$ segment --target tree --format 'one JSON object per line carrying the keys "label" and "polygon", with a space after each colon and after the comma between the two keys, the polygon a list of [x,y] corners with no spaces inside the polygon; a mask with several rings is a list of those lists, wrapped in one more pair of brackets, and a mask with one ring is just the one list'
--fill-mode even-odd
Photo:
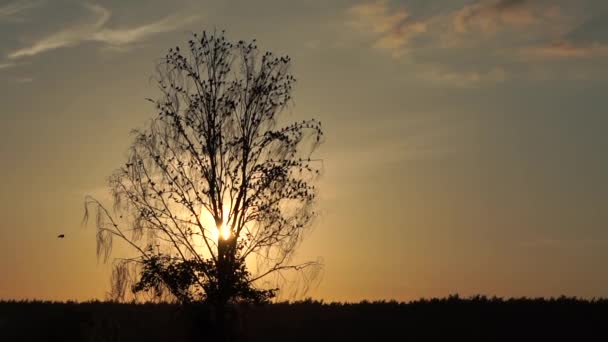
{"label": "tree", "polygon": [[292,264],[292,256],[315,215],[312,207],[317,193],[313,183],[319,172],[320,160],[311,160],[311,155],[322,140],[321,123],[313,119],[284,125],[279,117],[290,103],[295,78],[289,73],[290,57],[275,57],[270,51],[260,56],[255,41],[232,43],[221,34],[203,32],[201,36],[194,34],[186,49],[172,48],[157,66],[156,80],[161,94],[157,100],[150,99],[158,113],[145,129],[135,131],[126,164],[115,171],[108,181],[115,205],[110,210],[92,196],[85,199],[85,222],[92,212],[96,217],[97,255],[105,261],[109,259],[114,239],[123,240],[135,253],[135,257],[115,259],[112,277],[112,293],[115,299],[123,299],[130,284],[133,293],[144,292],[160,296],[167,293],[181,303],[206,302],[222,307],[230,301],[266,302],[275,296],[277,288],[260,286],[262,280],[280,271],[309,269],[320,265],[316,262]]}

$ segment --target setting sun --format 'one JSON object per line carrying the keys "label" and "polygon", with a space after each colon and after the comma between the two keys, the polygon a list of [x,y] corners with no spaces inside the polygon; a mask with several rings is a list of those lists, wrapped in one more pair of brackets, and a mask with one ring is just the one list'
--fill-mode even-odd
{"label": "setting sun", "polygon": [[[200,217],[201,222],[204,227],[207,227],[207,232],[211,234],[209,238],[213,240],[216,244],[220,239],[226,240],[230,238],[231,234],[230,227],[229,228],[230,217],[227,216],[230,210],[230,206],[225,203],[223,210],[223,217],[220,223],[216,223],[213,217],[212,213],[205,209],[202,210]],[[212,228],[208,228],[209,227],[214,227]]]}
{"label": "setting sun", "polygon": [[231,234],[230,229],[226,224],[227,223],[222,223],[218,228],[214,230],[213,234],[213,238],[216,242],[218,241],[220,237],[224,240],[228,240],[229,239]]}

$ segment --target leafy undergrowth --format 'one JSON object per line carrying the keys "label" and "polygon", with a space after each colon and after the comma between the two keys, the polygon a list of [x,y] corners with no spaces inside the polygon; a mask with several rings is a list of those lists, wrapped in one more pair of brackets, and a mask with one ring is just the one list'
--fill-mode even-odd
{"label": "leafy undergrowth", "polygon": [[[392,301],[351,303],[326,303],[309,300],[291,303],[280,303],[261,306],[240,306],[234,309],[231,329],[233,338],[239,341],[356,341],[405,340],[416,341],[435,340],[497,341],[548,340],[556,339],[585,340],[608,335],[608,299],[585,300],[565,297],[546,299],[506,299],[481,297],[463,298],[451,296],[443,299],[426,299],[405,303]],[[107,302],[62,303],[38,301],[0,301],[0,341],[174,341],[191,341],[218,340],[212,335],[214,318],[211,310],[206,307],[186,308],[171,304],[126,304]]]}

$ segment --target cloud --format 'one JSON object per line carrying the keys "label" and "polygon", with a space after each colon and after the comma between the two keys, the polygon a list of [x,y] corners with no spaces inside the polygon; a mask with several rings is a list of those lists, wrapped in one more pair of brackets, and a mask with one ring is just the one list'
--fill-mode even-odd
{"label": "cloud", "polygon": [[95,18],[93,22],[77,25],[50,35],[36,42],[31,46],[17,50],[7,56],[12,59],[31,56],[48,51],[60,48],[74,46],[90,38],[107,23],[110,17],[110,12],[106,9],[100,6],[94,5],[86,5],[87,8]]}
{"label": "cloud", "polygon": [[41,0],[37,1],[25,0],[18,1],[20,0],[0,6],[0,20],[13,17],[18,14],[26,10],[40,6],[44,2]]}
{"label": "cloud", "polygon": [[0,63],[0,70],[5,69],[11,68],[17,65],[14,63]]}
{"label": "cloud", "polygon": [[34,81],[34,79],[30,77],[23,77],[25,78],[20,78],[16,80],[19,83],[30,83]]}
{"label": "cloud", "polygon": [[[473,39],[466,33],[481,33],[485,35],[496,33],[507,28],[525,29],[534,26],[535,31],[528,36],[543,35],[559,26],[563,30],[562,19],[559,8],[555,6],[549,6],[528,0],[479,0],[445,12],[436,12],[432,14],[428,14],[423,18],[415,17],[405,8],[391,8],[388,0],[375,0],[354,5],[348,9],[349,23],[360,31],[366,33],[374,38],[373,48],[390,51],[394,57],[400,57],[411,51],[414,45],[419,48],[432,47],[452,48],[479,44],[480,40]],[[414,40],[418,37],[423,38]]]}
{"label": "cloud", "polygon": [[418,76],[421,80],[430,83],[441,86],[445,86],[460,87],[464,88],[476,86],[485,83],[493,83],[502,82],[507,79],[507,73],[503,68],[497,67],[492,68],[486,71],[472,70],[468,71],[462,70],[448,70],[435,66],[419,72]]}
{"label": "cloud", "polygon": [[603,57],[608,56],[608,45],[599,43],[580,43],[576,44],[568,41],[560,41],[544,46],[526,48],[522,50],[525,57],[550,58],[573,58],[596,57]]}
{"label": "cloud", "polygon": [[417,22],[406,25],[397,27],[392,30],[377,40],[374,46],[379,49],[385,49],[393,51],[393,57],[401,57],[405,52],[404,48],[413,36],[423,33],[427,31],[427,24],[424,22]]}
{"label": "cloud", "polygon": [[193,16],[187,17],[170,16],[149,24],[135,27],[118,29],[113,29],[105,27],[111,16],[110,11],[98,5],[87,4],[85,7],[90,13],[91,17],[88,22],[70,27],[58,32],[52,34],[35,42],[31,46],[19,49],[10,53],[8,57],[12,59],[36,55],[48,51],[60,48],[76,46],[84,42],[91,41],[113,46],[123,46],[144,40],[149,37],[156,34],[173,31],[194,21],[199,18]]}
{"label": "cloud", "polygon": [[197,20],[198,18],[193,16],[184,18],[177,16],[170,16],[153,23],[132,28],[118,29],[103,29],[95,33],[91,38],[92,40],[116,46],[129,44],[144,40],[153,35],[172,31],[180,28]]}
{"label": "cloud", "polygon": [[534,6],[532,1],[528,0],[479,0],[471,4],[465,6],[453,14],[453,23],[455,31],[459,33],[465,33],[473,30],[485,33],[495,33],[500,27],[521,28],[526,28],[550,18],[556,18],[560,15],[558,7],[542,7]]}
{"label": "cloud", "polygon": [[473,28],[480,29],[485,32],[496,30],[496,26],[502,23],[524,26],[529,25],[535,21],[535,18],[525,6],[526,0],[517,0],[505,1],[503,0],[493,3],[485,1],[480,1],[467,5],[455,13],[454,18],[454,25],[457,32],[463,33],[468,31]]}
{"label": "cloud", "polygon": [[392,51],[395,57],[399,57],[405,53],[405,49],[412,38],[427,31],[427,23],[423,21],[410,20],[410,14],[407,10],[403,8],[396,10],[390,9],[386,0],[377,0],[373,2],[362,3],[349,8],[350,23],[361,31],[368,32],[372,34],[376,40],[374,46],[376,48]]}
{"label": "cloud", "polygon": [[377,39],[372,47],[400,52],[411,45],[413,38],[426,33],[426,45],[450,47],[458,46],[470,42],[470,36],[465,36],[466,33],[475,33],[492,34],[508,28],[523,29],[530,29],[534,25],[534,35],[558,34],[563,33],[564,26],[568,26],[557,5],[549,5],[529,0],[478,0],[446,12],[435,12],[422,18],[412,19],[412,14],[405,8],[390,8],[388,0],[374,0],[354,5],[348,9],[349,23],[361,31],[372,35]]}
{"label": "cloud", "polygon": [[521,0],[472,0],[462,4],[452,4],[452,8],[442,7],[433,7],[432,12],[421,6],[398,7],[393,3],[386,0],[368,0],[348,8],[348,23],[361,36],[372,41],[368,47],[387,52],[397,58],[408,55],[404,64],[411,68],[409,75],[423,82],[436,86],[474,87],[516,79],[552,79],[557,77],[571,79],[584,79],[599,76],[592,71],[599,67],[575,64],[566,71],[558,63],[544,64],[545,60],[579,59],[608,56],[608,42],[603,12],[592,13],[582,12],[579,7],[569,2]]}

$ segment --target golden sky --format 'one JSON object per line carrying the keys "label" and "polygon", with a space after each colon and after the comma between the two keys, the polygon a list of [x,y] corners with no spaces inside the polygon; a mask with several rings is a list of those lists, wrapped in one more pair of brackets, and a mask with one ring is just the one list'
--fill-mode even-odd
{"label": "golden sky", "polygon": [[257,39],[261,49],[291,55],[296,82],[294,107],[286,115],[294,120],[315,117],[323,122],[327,140],[318,153],[324,160],[324,175],[320,182],[319,219],[297,255],[303,260],[323,257],[325,268],[322,281],[308,295],[327,300],[396,299],[401,300],[461,293],[506,296],[608,296],[608,159],[608,119],[605,93],[608,85],[608,2],[589,0],[385,0],[228,1],[10,0],[0,2],[0,216],[0,298],[81,299],[104,298],[110,267],[96,260],[94,227],[81,227],[85,194],[104,199],[106,177],[125,160],[131,129],[142,127],[156,112],[145,98],[158,96],[150,77],[159,58],[171,47],[185,44],[193,31],[224,29],[229,39]]}

